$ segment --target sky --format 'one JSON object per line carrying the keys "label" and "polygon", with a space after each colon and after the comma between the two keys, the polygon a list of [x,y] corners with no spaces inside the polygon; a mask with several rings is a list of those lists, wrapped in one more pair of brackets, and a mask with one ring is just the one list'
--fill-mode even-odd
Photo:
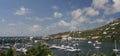
{"label": "sky", "polygon": [[73,31],[78,30],[82,31],[83,30],[96,28],[104,25],[107,24],[112,21],[118,18],[120,18],[120,0],[11,0],[0,0],[0,36],[42,36],[56,33],[68,31]]}

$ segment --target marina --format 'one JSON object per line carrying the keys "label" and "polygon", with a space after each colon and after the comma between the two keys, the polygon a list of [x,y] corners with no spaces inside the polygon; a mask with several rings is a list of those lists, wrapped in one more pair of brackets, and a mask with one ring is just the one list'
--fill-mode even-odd
{"label": "marina", "polygon": [[[74,56],[75,54],[79,54],[85,56],[91,55],[95,53],[105,53],[107,56],[112,55],[113,52],[119,56],[120,52],[120,44],[119,46],[120,42],[114,42],[116,43],[112,42],[101,42],[96,40],[96,41],[81,40],[77,41],[73,40],[67,40],[57,39],[55,40],[46,40],[48,41],[44,40],[42,41],[47,44],[48,46],[49,44],[49,47],[53,53],[57,55],[58,56]],[[5,51],[6,50],[7,50],[12,47],[13,48],[17,49],[16,50],[16,52],[21,53],[27,54],[26,53],[28,48],[36,46],[36,44],[34,43],[24,42],[20,42],[22,43],[13,43],[15,44],[11,43],[7,43],[3,44],[0,45],[1,49]]]}

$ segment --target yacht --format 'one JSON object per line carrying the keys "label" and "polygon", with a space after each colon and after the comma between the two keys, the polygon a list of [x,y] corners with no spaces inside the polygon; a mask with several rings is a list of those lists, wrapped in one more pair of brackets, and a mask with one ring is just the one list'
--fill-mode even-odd
{"label": "yacht", "polygon": [[93,42],[92,41],[88,41],[89,44]]}
{"label": "yacht", "polygon": [[115,48],[112,50],[115,52],[116,56],[120,56],[120,49],[118,49],[116,43],[116,39],[115,41]]}
{"label": "yacht", "polygon": [[66,49],[64,45],[63,46],[62,44],[60,49],[62,50]]}
{"label": "yacht", "polygon": [[61,47],[54,44],[50,46],[50,49],[57,49],[61,48]]}
{"label": "yacht", "polygon": [[94,48],[98,49],[101,47],[97,46]]}
{"label": "yacht", "polygon": [[66,48],[65,51],[74,52],[80,52],[82,50],[75,48]]}

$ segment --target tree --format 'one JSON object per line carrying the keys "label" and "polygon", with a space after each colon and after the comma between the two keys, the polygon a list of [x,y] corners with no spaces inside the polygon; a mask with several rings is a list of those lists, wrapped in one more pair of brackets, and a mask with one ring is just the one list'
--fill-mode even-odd
{"label": "tree", "polygon": [[82,55],[78,53],[76,54],[74,55],[76,56],[80,56]]}
{"label": "tree", "polygon": [[112,56],[116,56],[115,51],[114,53],[113,51]]}
{"label": "tree", "polygon": [[27,55],[28,56],[54,56],[50,49],[49,50],[49,46],[44,44],[38,44],[37,46],[33,47],[32,46],[29,50],[28,48]]}
{"label": "tree", "polygon": [[9,48],[11,49],[9,49],[5,52],[5,56],[17,56],[17,54],[15,50],[16,49]]}
{"label": "tree", "polygon": [[98,54],[95,53],[91,56],[106,56],[104,53]]}
{"label": "tree", "polygon": [[5,56],[4,52],[0,49],[0,56]]}

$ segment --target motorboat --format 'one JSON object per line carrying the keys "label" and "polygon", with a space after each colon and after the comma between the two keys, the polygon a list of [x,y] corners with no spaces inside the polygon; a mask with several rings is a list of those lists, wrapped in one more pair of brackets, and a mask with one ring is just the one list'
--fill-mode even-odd
{"label": "motorboat", "polygon": [[50,46],[50,49],[57,49],[61,48],[61,47],[53,44],[53,45]]}
{"label": "motorboat", "polygon": [[93,42],[92,41],[88,41],[89,44]]}
{"label": "motorboat", "polygon": [[94,48],[98,49],[101,47],[97,46]]}
{"label": "motorboat", "polygon": [[65,51],[74,52],[80,52],[81,50],[80,49],[72,48],[66,48]]}
{"label": "motorboat", "polygon": [[60,49],[62,50],[66,49],[64,45],[61,45]]}

